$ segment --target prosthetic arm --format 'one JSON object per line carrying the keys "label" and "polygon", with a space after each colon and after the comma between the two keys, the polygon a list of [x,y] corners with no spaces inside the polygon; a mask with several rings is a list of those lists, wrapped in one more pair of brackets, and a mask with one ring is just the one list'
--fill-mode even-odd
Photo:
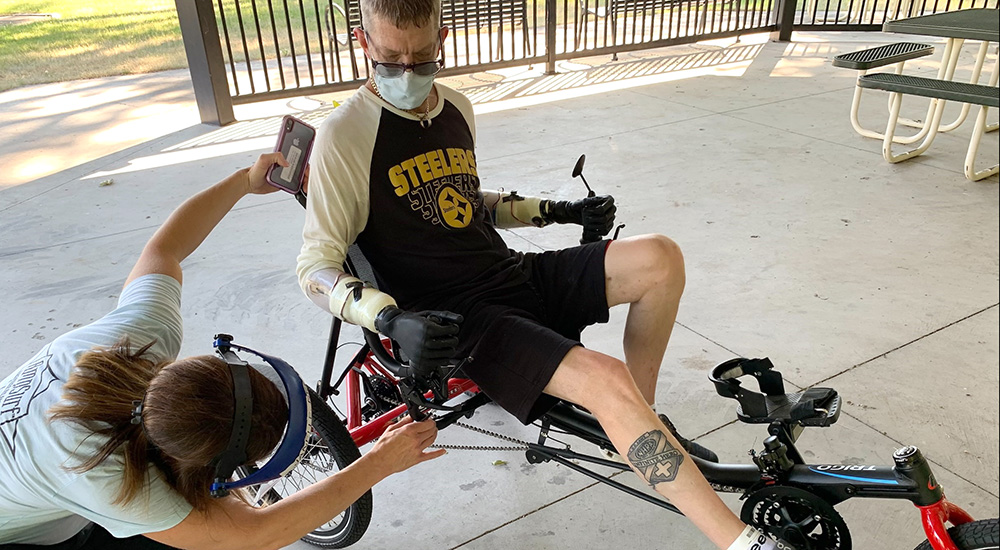
{"label": "prosthetic arm", "polygon": [[484,204],[489,211],[496,227],[503,228],[511,228],[525,226],[531,226],[542,227],[553,222],[544,216],[542,209],[544,203],[551,202],[536,197],[522,196],[515,191],[507,192],[488,190],[483,190]]}
{"label": "prosthetic arm", "polygon": [[376,319],[381,312],[387,308],[396,306],[396,301],[389,295],[369,286],[359,279],[334,268],[324,268],[309,274],[304,283],[304,289],[310,300],[345,321],[376,331]]}
{"label": "prosthetic arm", "polygon": [[616,210],[613,197],[606,195],[585,198],[573,201],[540,199],[536,197],[518,195],[516,191],[506,192],[483,190],[484,203],[491,213],[496,227],[509,228],[528,226],[543,227],[552,223],[571,223],[582,225],[587,233],[599,238],[608,234],[613,226]]}

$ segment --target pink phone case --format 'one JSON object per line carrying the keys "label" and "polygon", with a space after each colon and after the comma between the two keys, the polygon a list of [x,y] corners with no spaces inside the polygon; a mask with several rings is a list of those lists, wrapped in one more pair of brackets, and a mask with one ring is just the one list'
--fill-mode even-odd
{"label": "pink phone case", "polygon": [[266,179],[268,183],[285,191],[293,194],[298,193],[301,189],[303,175],[312,147],[316,131],[312,126],[290,115],[285,115],[282,119],[281,129],[274,151],[281,152],[289,163],[288,167],[274,165],[269,169]]}

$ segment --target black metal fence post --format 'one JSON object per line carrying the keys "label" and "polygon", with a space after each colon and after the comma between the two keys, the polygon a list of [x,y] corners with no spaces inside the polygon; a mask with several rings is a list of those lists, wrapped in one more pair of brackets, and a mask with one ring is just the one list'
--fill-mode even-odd
{"label": "black metal fence post", "polygon": [[776,31],[771,33],[771,40],[784,41],[786,42],[791,40],[793,30],[795,13],[797,5],[797,0],[779,0],[776,4],[776,21],[779,27]]}
{"label": "black metal fence post", "polygon": [[546,67],[545,74],[556,74],[556,20],[557,0],[545,0],[545,34],[546,56]]}
{"label": "black metal fence post", "polygon": [[200,116],[202,122],[222,126],[235,122],[232,99],[229,88],[214,9],[211,0],[175,0],[187,58]]}

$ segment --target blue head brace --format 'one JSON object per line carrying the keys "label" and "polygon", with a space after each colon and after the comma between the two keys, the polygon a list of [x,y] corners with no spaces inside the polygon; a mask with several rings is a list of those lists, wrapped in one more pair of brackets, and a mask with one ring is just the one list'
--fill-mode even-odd
{"label": "blue head brace", "polygon": [[[234,384],[234,410],[233,427],[227,448],[212,461],[215,473],[210,489],[211,496],[218,498],[226,496],[230,490],[266,482],[286,475],[298,464],[307,449],[306,444],[311,433],[311,410],[308,390],[295,370],[283,360],[232,343],[232,336],[220,334],[215,337],[214,346],[218,355],[229,364]],[[246,448],[250,432],[253,400],[248,369],[253,368],[237,356],[234,350],[250,353],[262,358],[277,374],[285,391],[289,408],[289,415],[284,437],[267,462],[245,477],[237,480],[231,480],[237,468],[247,463]]]}

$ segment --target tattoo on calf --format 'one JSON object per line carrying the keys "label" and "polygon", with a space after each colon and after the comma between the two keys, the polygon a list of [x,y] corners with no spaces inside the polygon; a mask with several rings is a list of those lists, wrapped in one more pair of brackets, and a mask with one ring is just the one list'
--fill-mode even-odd
{"label": "tattoo on calf", "polygon": [[661,430],[654,430],[646,433],[637,439],[630,447],[627,456],[630,463],[639,471],[644,479],[652,486],[662,482],[670,482],[675,479],[683,459],[683,454],[672,446],[666,435]]}

